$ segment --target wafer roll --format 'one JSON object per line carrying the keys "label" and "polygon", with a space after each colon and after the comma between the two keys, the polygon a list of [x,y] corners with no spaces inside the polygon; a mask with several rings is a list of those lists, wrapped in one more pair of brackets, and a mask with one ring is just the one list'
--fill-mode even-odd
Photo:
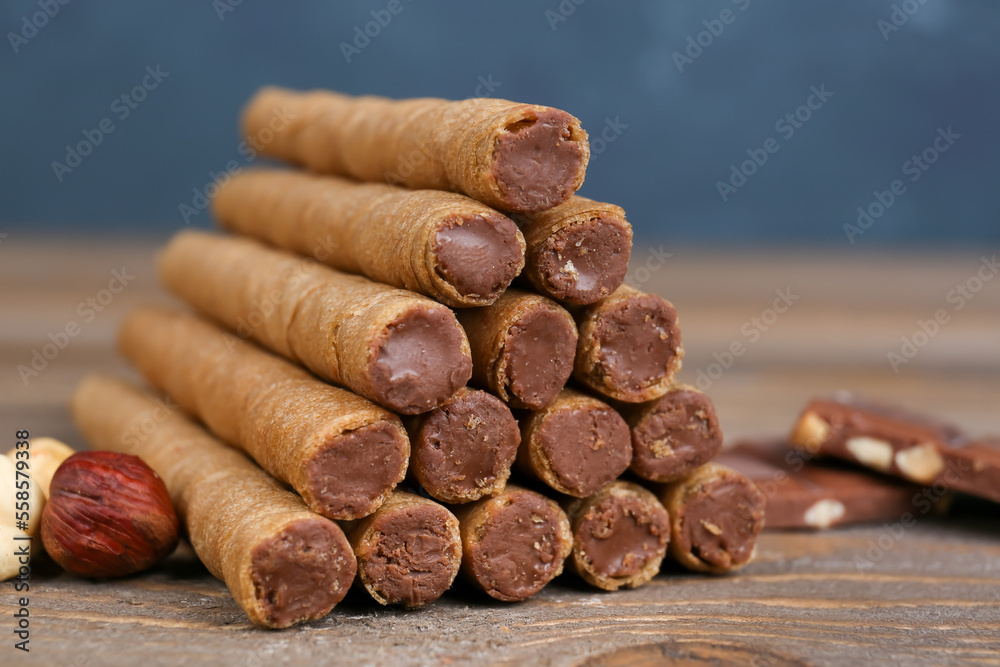
{"label": "wafer roll", "polygon": [[626,471],[632,457],[632,449],[627,425],[618,413],[604,402],[573,390],[565,389],[543,409],[527,414],[521,421],[522,436],[517,459],[518,468],[526,474],[541,481],[560,493],[581,498],[591,495]]}
{"label": "wafer roll", "polygon": [[367,276],[373,280],[417,292],[454,307],[480,306],[492,303],[524,267],[524,239],[513,221],[478,202],[459,194],[434,190],[413,191],[384,184],[362,183],[286,170],[249,170],[233,176],[213,199],[213,212],[224,227],[319,260],[335,269]]}
{"label": "wafer roll", "polygon": [[260,146],[263,154],[303,165],[316,172],[346,175],[362,181],[389,182],[410,187],[461,192],[497,209],[533,213],[554,207],[572,195],[583,182],[590,151],[587,136],[576,118],[559,109],[495,99],[472,99],[453,101],[430,98],[395,100],[372,96],[356,97],[320,90],[301,92],[267,86],[256,93],[242,113],[243,134]]}
{"label": "wafer roll", "polygon": [[616,405],[630,427],[633,456],[630,469],[637,477],[656,482],[671,482],[683,478],[696,468],[710,461],[722,450],[723,435],[712,400],[694,386],[676,385],[660,398],[641,404],[622,404]]}
{"label": "wafer roll", "polygon": [[673,559],[687,569],[718,574],[737,569],[751,561],[755,553],[756,538],[764,524],[765,497],[747,477],[719,464],[708,463],[681,480],[665,486],[660,497],[671,518],[670,554]]}
{"label": "wafer roll", "polygon": [[670,302],[623,284],[610,296],[581,310],[577,315],[579,339],[573,377],[586,386],[610,398],[631,403],[649,401],[666,393],[681,365],[684,353],[676,310]]}
{"label": "wafer roll", "polygon": [[572,570],[592,586],[611,591],[621,588],[634,588],[649,582],[658,572],[666,553],[670,535],[669,515],[655,495],[639,485],[620,480],[610,484],[588,498],[569,501],[565,506],[574,537],[574,547],[568,562]]}
{"label": "wafer roll", "polygon": [[447,503],[465,503],[502,491],[510,474],[520,441],[519,427],[509,409],[498,399],[485,391],[463,388],[442,405],[426,413],[405,419],[411,443],[410,477],[434,498]]}
{"label": "wafer roll", "polygon": [[304,371],[250,344],[225,335],[220,329],[197,318],[162,309],[142,308],[127,317],[119,337],[119,350],[155,386],[171,396],[181,408],[194,415],[223,440],[248,452],[264,469],[299,492],[311,509],[330,518],[351,519],[363,517],[375,510],[405,476],[409,453],[409,441],[398,417],[351,392],[326,385]]}
{"label": "wafer roll", "polygon": [[515,216],[526,240],[526,263],[523,275],[538,292],[562,302],[583,305],[593,303],[613,293],[622,283],[627,272],[632,240],[632,230],[621,208],[612,204],[596,202],[579,196],[573,196],[567,201],[551,209],[536,214]]}
{"label": "wafer roll", "polygon": [[382,605],[399,605],[408,609],[419,608],[436,600],[449,588],[457,575],[461,561],[462,549],[458,520],[447,508],[435,502],[410,493],[397,491],[372,514],[346,526],[347,533],[357,559],[359,581],[372,597]]}
{"label": "wafer roll", "polygon": [[241,338],[250,337],[279,354],[305,366],[318,375],[402,414],[416,414],[440,404],[470,379],[472,366],[467,338],[450,309],[425,297],[336,271],[248,239],[220,237],[196,232],[183,232],[173,239],[160,258],[160,274],[167,287],[203,312],[236,332]]}
{"label": "wafer roll", "polygon": [[197,555],[212,574],[225,582],[236,602],[254,624],[270,628],[282,628],[323,617],[345,596],[357,569],[347,538],[335,523],[310,511],[299,497],[290,492],[237,451],[222,444],[180,414],[125,382],[92,375],[78,386],[72,401],[73,418],[85,437],[96,448],[138,455],[162,477]]}
{"label": "wafer roll", "polygon": [[572,373],[577,343],[576,327],[571,315],[552,300],[535,294],[512,289],[507,291],[492,306],[456,311],[457,316],[469,339],[473,362],[473,382],[487,389],[514,407],[537,409],[549,403],[563,387]]}
{"label": "wafer roll", "polygon": [[572,551],[573,539],[568,518],[555,502],[535,492],[509,484],[504,492],[454,509],[459,519],[463,549],[461,570],[465,579],[494,598],[503,601],[519,601],[531,597],[562,572],[565,560]]}

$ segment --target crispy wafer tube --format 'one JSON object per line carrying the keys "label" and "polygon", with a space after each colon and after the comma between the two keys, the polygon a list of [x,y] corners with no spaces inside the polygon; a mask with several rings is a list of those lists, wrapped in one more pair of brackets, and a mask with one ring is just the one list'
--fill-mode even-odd
{"label": "crispy wafer tube", "polygon": [[211,573],[225,582],[236,602],[254,624],[270,628],[282,628],[323,617],[345,596],[357,569],[347,538],[335,523],[310,511],[299,497],[285,489],[241,453],[219,442],[185,417],[126,382],[92,375],[78,386],[72,400],[73,419],[89,442],[96,448],[138,455],[160,475],[184,524],[194,550]]}
{"label": "crispy wafer tube", "polygon": [[681,480],[668,485],[662,490],[661,499],[671,518],[670,556],[687,569],[719,574],[740,568],[752,560],[755,553],[756,538],[763,526],[765,497],[747,477],[719,464],[708,463]]}
{"label": "crispy wafer tube", "polygon": [[302,370],[195,317],[161,309],[145,308],[133,312],[125,321],[119,337],[119,350],[149,381],[209,427],[218,437],[245,451],[267,471],[299,492],[311,509],[332,519],[357,519],[373,512],[405,476],[409,453],[408,438],[398,417],[353,393],[327,385]]}
{"label": "crispy wafer tube", "polygon": [[568,502],[565,507],[573,531],[574,543],[572,554],[568,561],[571,569],[591,585],[606,590],[616,590],[621,587],[634,588],[646,583],[658,573],[667,549],[670,536],[670,523],[668,513],[654,494],[639,485],[624,481],[616,481],[589,497]]}
{"label": "crispy wafer tube", "polygon": [[623,284],[610,296],[581,310],[577,315],[579,339],[573,376],[578,381],[597,392],[614,399],[632,403],[648,401],[663,395],[668,391],[675,375],[680,369],[684,353],[676,310],[671,303],[656,295],[645,293]]}
{"label": "crispy wafer tube", "polygon": [[410,493],[396,491],[373,514],[344,526],[357,559],[358,579],[371,596],[382,605],[400,605],[408,609],[418,608],[437,600],[451,585],[458,573],[461,561],[462,549],[458,520],[447,508],[435,502]]}
{"label": "crispy wafer tube", "polygon": [[568,518],[555,502],[535,492],[509,484],[502,494],[453,508],[460,521],[463,551],[461,570],[465,579],[494,598],[503,601],[519,601],[531,597],[562,572],[564,563],[572,549],[573,539]]}
{"label": "crispy wafer tube", "polygon": [[512,289],[505,292],[492,306],[456,311],[457,316],[469,339],[473,362],[473,382],[491,391],[513,407],[537,409],[549,403],[566,383],[572,373],[577,341],[576,326],[571,315],[553,301],[539,295]]}
{"label": "crispy wafer tube", "polygon": [[478,202],[459,194],[434,190],[413,191],[384,184],[363,183],[287,170],[249,170],[233,176],[213,198],[213,209],[222,226],[309,257],[315,257],[337,270],[365,275],[373,280],[418,292],[455,308],[491,304],[524,267],[524,238],[512,220]]}
{"label": "crispy wafer tube", "polygon": [[485,391],[463,388],[444,404],[426,413],[405,419],[411,442],[410,477],[435,499],[450,503],[464,503],[501,492],[507,481],[520,441],[520,431],[510,409],[494,396]]}
{"label": "crispy wafer tube", "polygon": [[521,421],[521,444],[518,451],[517,464],[521,471],[543,482],[560,493],[581,498],[592,495],[626,470],[632,458],[632,449],[627,424],[613,408],[600,400],[566,388],[544,408],[527,414]]}
{"label": "crispy wafer tube", "polygon": [[660,398],[641,404],[616,404],[630,428],[633,456],[630,469],[637,477],[656,482],[672,482],[684,477],[697,467],[709,462],[721,451],[723,435],[712,400],[693,386],[681,384],[673,387]]}
{"label": "crispy wafer tube", "polygon": [[520,215],[515,217],[524,235],[526,243],[526,265],[522,275],[540,293],[560,301],[581,305],[593,303],[611,294],[622,284],[628,267],[632,240],[632,230],[621,208],[612,204],[596,202],[579,196],[573,196],[567,201],[551,209],[532,215]]}
{"label": "crispy wafer tube", "polygon": [[282,251],[270,249],[253,240],[185,231],[172,240],[161,257],[160,274],[167,287],[209,316],[235,331],[242,338],[250,337],[274,351],[309,368],[319,376],[402,414],[416,414],[440,404],[470,379],[472,366],[466,337],[450,309],[422,296],[329,269]]}
{"label": "crispy wafer tube", "polygon": [[242,131],[266,155],[304,165],[316,172],[346,175],[363,181],[396,183],[408,187],[461,192],[497,209],[524,212],[537,212],[558,205],[574,193],[583,182],[590,151],[587,136],[576,118],[556,108],[483,98],[454,101],[430,98],[395,100],[378,97],[354,97],[321,90],[302,92],[266,86],[249,101],[242,114]]}

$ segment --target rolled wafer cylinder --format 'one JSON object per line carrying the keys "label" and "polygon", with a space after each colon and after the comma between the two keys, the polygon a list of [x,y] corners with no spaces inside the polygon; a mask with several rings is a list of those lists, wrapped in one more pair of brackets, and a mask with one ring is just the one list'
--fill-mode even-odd
{"label": "rolled wafer cylinder", "polygon": [[458,519],[445,507],[433,501],[407,492],[395,491],[373,514],[344,526],[357,559],[358,580],[368,593],[381,605],[399,605],[410,610],[421,607],[438,599],[451,585],[458,573],[461,562],[462,548]]}
{"label": "rolled wafer cylinder", "polygon": [[722,449],[723,433],[712,401],[707,395],[690,385],[677,384],[661,397],[642,404],[627,404],[619,403],[615,406],[629,425],[633,455],[630,467],[631,472],[643,479],[656,482],[671,482],[682,478],[698,467],[712,460]]}
{"label": "rolled wafer cylinder", "polygon": [[414,191],[385,184],[363,183],[293,171],[260,169],[241,172],[220,187],[212,202],[214,214],[222,226],[309,257],[315,257],[334,269],[364,275],[375,281],[418,292],[453,307],[481,306],[491,304],[523,269],[525,242],[515,222],[473,199],[454,193],[431,190]]}
{"label": "rolled wafer cylinder", "polygon": [[719,574],[740,568],[751,561],[755,553],[756,538],[764,524],[765,497],[747,477],[715,462],[700,467],[683,479],[665,486],[660,497],[671,518],[670,555],[676,562],[690,570]]}
{"label": "rolled wafer cylinder", "polygon": [[431,496],[442,502],[461,504],[501,492],[508,480],[520,441],[519,427],[509,408],[493,395],[481,390],[463,388],[442,405],[428,412],[404,419],[410,437],[411,449],[409,476]]}
{"label": "rolled wafer cylinder", "polygon": [[576,315],[579,333],[579,339],[573,377],[589,388],[612,399],[632,403],[645,402],[663,395],[669,390],[676,374],[680,369],[684,355],[677,313],[672,304],[656,295],[643,292],[623,284],[610,296],[579,311]]}
{"label": "rolled wafer cylinder", "polygon": [[153,385],[168,394],[181,408],[194,415],[221,439],[247,452],[268,472],[294,488],[312,510],[334,519],[356,519],[372,513],[404,478],[410,452],[407,436],[399,417],[353,393],[323,383],[301,369],[195,317],[163,309],[140,308],[127,317],[119,336],[119,350]]}
{"label": "rolled wafer cylinder", "polygon": [[320,90],[301,92],[267,86],[258,91],[242,111],[242,131],[265,155],[301,164],[316,172],[346,175],[362,181],[389,182],[412,188],[461,192],[499,210],[535,212],[554,207],[572,195],[582,184],[590,152],[587,135],[575,117],[556,108],[485,98],[452,101],[430,98],[395,100],[372,96],[356,97]]}
{"label": "rolled wafer cylinder", "polygon": [[628,267],[632,241],[632,230],[623,210],[616,205],[598,202],[574,195],[567,201],[551,209],[530,215],[517,215],[513,218],[520,226],[526,242],[526,263],[522,276],[540,293],[562,302],[581,305],[590,304],[610,295],[623,283]]}
{"label": "rolled wafer cylinder", "polygon": [[517,462],[518,469],[563,494],[580,498],[590,496],[615,479],[627,469],[632,458],[632,448],[627,424],[611,406],[595,398],[566,388],[551,402],[542,409],[529,413],[521,419],[521,444],[518,451]]}
{"label": "rolled wafer cylinder", "polygon": [[538,493],[513,485],[508,485],[502,493],[453,508],[460,523],[463,550],[461,572],[466,580],[495,599],[503,601],[519,601],[531,597],[562,572],[565,560],[572,551],[573,539],[568,518],[556,502]]}
{"label": "rolled wafer cylinder", "polygon": [[183,415],[130,384],[117,380],[93,375],[81,381],[71,402],[74,420],[86,439],[96,448],[138,455],[162,477],[198,557],[212,574],[225,582],[237,604],[254,624],[270,628],[282,628],[323,617],[345,596],[356,573],[355,559],[345,535],[335,523],[311,511],[298,496],[290,492],[241,453],[219,442]]}
{"label": "rolled wafer cylinder", "polygon": [[610,484],[588,498],[571,500],[564,505],[574,535],[574,548],[568,560],[570,568],[590,585],[606,590],[638,587],[650,581],[659,571],[667,550],[670,536],[670,521],[667,511],[653,493],[639,485],[620,480]]}
{"label": "rolled wafer cylinder", "polygon": [[473,382],[495,394],[513,407],[536,409],[548,404],[563,387],[572,373],[577,343],[577,330],[572,316],[555,302],[537,294],[511,289],[502,294],[492,306],[455,311],[468,337],[473,361]]}
{"label": "rolled wafer cylinder", "polygon": [[444,401],[469,380],[472,366],[467,338],[450,309],[423,296],[336,271],[248,239],[223,237],[196,232],[184,232],[174,237],[161,256],[160,274],[166,286],[200,311],[235,331],[242,338],[250,337],[279,354],[306,367],[323,378],[400,413],[413,414],[429,410]]}

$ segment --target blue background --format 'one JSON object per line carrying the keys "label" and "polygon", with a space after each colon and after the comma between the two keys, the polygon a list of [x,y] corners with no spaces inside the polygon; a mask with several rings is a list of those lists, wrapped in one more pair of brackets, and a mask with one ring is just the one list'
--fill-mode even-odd
{"label": "blue background", "polygon": [[[72,0],[14,52],[10,34],[22,31],[22,18],[40,12],[38,1],[5,1],[0,12],[0,81],[4,95],[0,128],[0,225],[6,232],[166,232],[186,225],[178,209],[232,159],[245,165],[234,121],[242,104],[259,85],[274,83],[296,88],[327,87],[352,93],[459,98],[475,96],[485,80],[496,86],[492,96],[559,106],[579,117],[594,139],[611,121],[621,129],[593,158],[581,194],[623,205],[640,238],[686,243],[850,246],[843,227],[897,178],[908,187],[864,235],[854,239],[857,245],[977,246],[1000,242],[1000,133],[1000,4],[992,0],[935,0],[828,2],[741,0],[611,2],[558,0],[444,2],[401,0],[401,9],[348,63],[342,48],[389,2],[268,2],[245,0],[220,15],[220,1],[94,2]],[[724,202],[716,184],[771,136],[781,148]],[[78,143],[107,116],[116,128],[59,183],[51,163],[65,160],[67,144]],[[914,183],[903,172],[903,163],[932,144],[938,128],[950,128],[961,137]],[[169,75],[122,121],[110,106],[157,65]],[[775,124],[806,101],[813,85],[834,93],[789,139]],[[890,22],[894,4],[915,10],[899,29],[883,33],[877,21]],[[688,38],[707,44],[679,71],[674,54],[689,48]],[[207,211],[190,218],[193,226],[211,225]],[[725,9],[730,23],[714,22]]]}

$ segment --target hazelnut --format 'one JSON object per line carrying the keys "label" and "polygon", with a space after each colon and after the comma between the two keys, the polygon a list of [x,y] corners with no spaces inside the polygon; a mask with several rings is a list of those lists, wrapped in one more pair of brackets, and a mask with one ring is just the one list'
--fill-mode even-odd
{"label": "hazelnut", "polygon": [[[31,477],[38,485],[43,493],[48,497],[50,481],[56,470],[63,461],[74,453],[74,450],[62,442],[52,438],[43,437],[30,439],[29,457]],[[14,449],[10,450],[6,455],[12,460],[17,460],[17,452],[22,450]],[[41,508],[38,508],[37,513],[41,515]]]}
{"label": "hazelnut", "polygon": [[829,439],[831,432],[831,426],[814,412],[810,411],[802,415],[796,424],[790,439],[793,446],[814,455],[818,453],[822,446]]}
{"label": "hazelnut", "polygon": [[921,484],[931,484],[943,470],[945,466],[944,461],[935,444],[930,441],[895,452],[895,463],[901,473],[908,478]]}
{"label": "hazelnut", "polygon": [[887,473],[891,468],[893,457],[893,448],[889,443],[883,440],[866,436],[856,436],[848,439],[845,444],[846,448],[856,461],[870,468]]}
{"label": "hazelnut", "polygon": [[804,520],[806,524],[812,527],[823,529],[828,528],[842,519],[845,513],[845,507],[840,501],[833,499],[822,499],[813,504],[804,514]]}
{"label": "hazelnut", "polygon": [[179,522],[165,485],[158,475],[138,457],[114,452],[90,451],[76,453],[65,460],[52,478],[49,499],[42,516],[41,532],[43,544],[52,558],[67,571],[88,577],[111,577],[124,576],[146,569],[172,552],[178,541]]}

